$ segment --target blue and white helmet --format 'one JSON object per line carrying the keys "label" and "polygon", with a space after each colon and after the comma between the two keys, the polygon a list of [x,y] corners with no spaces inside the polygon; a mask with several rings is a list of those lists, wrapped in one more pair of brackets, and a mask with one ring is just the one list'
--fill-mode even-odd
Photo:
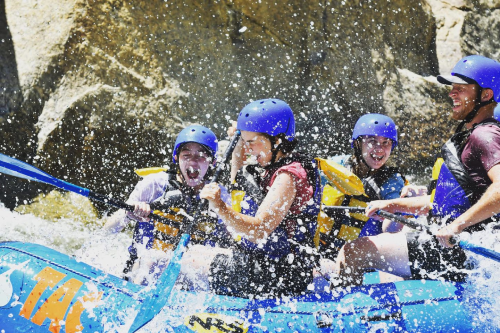
{"label": "blue and white helmet", "polygon": [[218,140],[215,134],[211,130],[206,127],[199,125],[191,125],[182,130],[178,135],[175,142],[172,157],[174,165],[177,163],[176,158],[179,149],[181,145],[192,142],[200,144],[204,146],[210,153],[215,163],[218,146]]}
{"label": "blue and white helmet", "polygon": [[396,147],[398,143],[398,132],[395,124],[393,120],[389,117],[385,115],[374,113],[361,116],[356,123],[353,130],[352,136],[351,147],[354,147],[354,141],[362,136],[379,136],[387,138],[392,140],[392,150]]}

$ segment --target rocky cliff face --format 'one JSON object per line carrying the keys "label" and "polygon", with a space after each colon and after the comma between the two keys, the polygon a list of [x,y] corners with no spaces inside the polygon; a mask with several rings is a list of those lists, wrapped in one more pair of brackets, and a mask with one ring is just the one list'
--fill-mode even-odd
{"label": "rocky cliff face", "polygon": [[[357,116],[367,112],[380,112],[394,117],[402,134],[398,160],[408,167],[417,163],[425,165],[448,135],[452,126],[447,117],[448,101],[445,88],[436,83],[435,74],[447,71],[463,56],[474,52],[500,59],[499,36],[500,0],[464,1],[327,1],[305,0],[271,1],[227,0],[141,1],[97,0],[66,0],[40,1],[4,0],[0,5],[0,84],[0,151],[32,163],[56,177],[105,193],[123,196],[137,180],[133,175],[133,168],[164,164],[168,159],[174,136],[188,123],[201,123],[212,128],[223,138],[226,127],[248,101],[269,97],[278,97],[288,102],[295,111],[303,147],[324,156],[348,151],[348,138]],[[0,200],[10,206],[29,197],[42,187],[0,175]]]}

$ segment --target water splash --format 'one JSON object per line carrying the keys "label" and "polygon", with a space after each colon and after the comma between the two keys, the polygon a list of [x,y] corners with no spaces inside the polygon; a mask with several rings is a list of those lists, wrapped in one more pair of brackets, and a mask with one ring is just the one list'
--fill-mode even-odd
{"label": "water splash", "polygon": [[0,307],[3,307],[7,305],[11,299],[13,295],[13,287],[11,282],[10,277],[13,272],[17,270],[21,270],[30,260],[28,260],[15,266],[0,275]]}

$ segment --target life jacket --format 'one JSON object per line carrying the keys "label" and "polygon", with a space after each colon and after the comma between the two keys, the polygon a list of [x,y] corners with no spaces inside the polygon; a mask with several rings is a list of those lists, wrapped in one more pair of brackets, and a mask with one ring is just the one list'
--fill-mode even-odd
{"label": "life jacket", "polygon": [[[277,261],[292,253],[296,258],[309,257],[315,246],[314,241],[317,231],[317,217],[320,210],[321,192],[321,184],[317,165],[313,158],[298,153],[294,153],[289,156],[281,159],[268,168],[265,177],[260,176],[264,171],[259,165],[247,165],[238,171],[231,192],[232,206],[234,210],[246,215],[254,216],[267,193],[266,185],[278,169],[294,162],[299,162],[306,170],[309,183],[313,186],[314,192],[312,200],[306,204],[300,213],[295,214],[290,211],[279,225],[268,237],[264,244],[256,244],[244,238],[237,239],[237,247],[242,251],[254,257],[260,257],[264,260],[272,259]],[[313,262],[306,264],[312,268]]]}
{"label": "life jacket", "polygon": [[[480,199],[484,192],[478,188],[466,170],[461,160],[461,155],[468,138],[473,131],[480,126],[493,124],[500,127],[500,123],[494,119],[474,125],[470,130],[457,133],[443,145],[434,165],[432,173],[432,181],[429,187],[431,195],[432,208],[429,217],[429,221],[440,223],[444,221],[450,223],[461,215],[466,211]],[[464,230],[469,231],[474,231],[484,229],[484,224],[492,221],[492,217],[488,219]],[[497,220],[500,216],[496,215],[494,218]]]}
{"label": "life jacket", "polygon": [[[322,212],[318,219],[320,234],[319,248],[321,255],[325,258],[335,260],[339,251],[344,244],[360,237],[376,235],[382,233],[382,222],[367,217],[362,213],[349,213],[347,214],[343,211],[337,211],[329,216]],[[326,206],[366,207],[368,202],[375,200],[383,200],[382,193],[382,189],[389,184],[392,177],[396,176],[401,177],[406,185],[407,181],[401,174],[398,168],[384,166],[374,174],[361,180],[363,185],[362,194],[355,195],[344,189],[340,190],[336,187],[328,184],[324,186],[322,204]]]}
{"label": "life jacket", "polygon": [[[177,181],[175,173],[168,173],[167,181],[162,196],[151,203],[154,213],[170,220],[182,226],[186,215],[193,216],[198,205],[199,197],[192,192],[191,188],[183,185]],[[129,248],[130,258],[126,265],[125,274],[129,271],[138,257],[137,252],[137,244],[142,244],[147,249],[154,249],[166,252],[173,250],[178,243],[182,232],[179,228],[165,224],[160,221],[151,221],[143,222],[137,221],[134,228],[133,239],[134,241]],[[200,219],[191,235],[191,243],[206,243],[212,245],[217,244],[217,233],[224,234],[223,226],[218,221],[216,217],[209,216],[205,207],[200,215]],[[227,201],[228,194],[223,187],[223,200]]]}

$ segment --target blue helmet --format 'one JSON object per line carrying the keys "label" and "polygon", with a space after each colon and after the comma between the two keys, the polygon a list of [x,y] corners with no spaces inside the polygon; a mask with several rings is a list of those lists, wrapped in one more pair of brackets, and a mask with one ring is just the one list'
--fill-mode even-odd
{"label": "blue helmet", "polygon": [[492,89],[495,101],[500,103],[500,63],[492,59],[478,55],[472,55],[463,58],[455,65],[451,72],[451,75],[438,75],[437,80],[441,83],[450,85],[454,83],[463,84],[468,84],[477,83],[482,88],[487,88]]}
{"label": "blue helmet", "polygon": [[500,121],[500,104],[499,104],[495,107],[494,112],[494,118],[498,121]]}
{"label": "blue helmet", "polygon": [[207,148],[210,152],[215,162],[215,158],[218,147],[218,141],[216,136],[211,130],[206,127],[199,125],[191,125],[182,130],[178,135],[176,139],[172,155],[174,164],[176,163],[175,156],[177,155],[179,147],[183,144],[192,142],[200,144]]}
{"label": "blue helmet", "polygon": [[250,103],[243,108],[240,113],[237,120],[237,129],[247,131],[267,134],[271,136],[276,136],[284,132],[288,141],[293,141],[295,137],[295,122],[293,112],[288,104],[281,100],[277,99],[262,99]]}
{"label": "blue helmet", "polygon": [[361,136],[379,136],[387,138],[392,140],[392,150],[396,147],[398,143],[398,134],[396,126],[394,122],[390,117],[380,114],[372,113],[361,116],[356,123],[354,127],[352,136],[351,147],[354,147],[354,141]]}

